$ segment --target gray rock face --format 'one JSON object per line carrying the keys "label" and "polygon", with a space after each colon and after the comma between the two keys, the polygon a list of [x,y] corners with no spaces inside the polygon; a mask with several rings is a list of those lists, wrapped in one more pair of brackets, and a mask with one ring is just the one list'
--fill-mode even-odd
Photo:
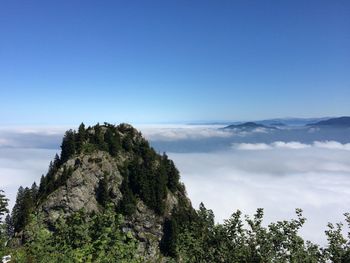
{"label": "gray rock face", "polygon": [[[59,217],[66,217],[79,210],[84,209],[87,213],[94,212],[101,212],[102,208],[97,201],[97,189],[102,178],[107,177],[110,194],[113,198],[112,201],[116,207],[122,198],[122,194],[120,188],[123,178],[119,171],[119,169],[127,159],[124,155],[116,158],[111,157],[108,152],[98,151],[90,154],[81,154],[70,159],[58,170],[55,176],[58,178],[63,174],[63,166],[67,168],[72,167],[74,170],[68,179],[65,185],[60,187],[50,194],[47,198],[41,205],[39,209],[44,215],[45,220],[49,226],[54,224]],[[165,218],[171,217],[171,213],[174,207],[178,206],[178,193],[174,194],[168,191],[165,208],[165,216],[160,216],[150,209],[140,200],[137,201],[136,212],[132,215],[125,218],[125,225],[122,229],[126,232],[131,231],[135,237],[139,242],[139,253],[144,256],[146,262],[165,262],[166,259],[162,256],[159,248],[159,244],[163,236],[163,226]],[[190,202],[187,198],[189,206],[191,206]]]}
{"label": "gray rock face", "polygon": [[[67,216],[82,209],[89,213],[92,212],[97,212],[100,210],[99,205],[96,199],[96,192],[98,188],[100,180],[106,175],[109,181],[109,185],[111,186],[111,192],[114,197],[113,201],[116,205],[122,197],[122,195],[119,188],[122,181],[122,177],[119,172],[117,162],[106,152],[99,151],[95,153],[87,155],[81,155],[67,161],[65,165],[67,168],[71,167],[75,168],[72,174],[68,179],[66,185],[60,187],[48,196],[41,206],[41,210],[44,212],[46,220],[52,225],[60,216]],[[60,168],[56,175],[58,178],[62,173],[64,168]]]}
{"label": "gray rock face", "polygon": [[144,255],[145,258],[149,260],[154,259],[160,257],[159,244],[163,236],[163,227],[164,218],[155,215],[155,213],[151,210],[140,200],[137,204],[137,208],[135,214],[130,217],[126,222],[126,225],[131,229],[135,236],[140,242],[139,253]]}

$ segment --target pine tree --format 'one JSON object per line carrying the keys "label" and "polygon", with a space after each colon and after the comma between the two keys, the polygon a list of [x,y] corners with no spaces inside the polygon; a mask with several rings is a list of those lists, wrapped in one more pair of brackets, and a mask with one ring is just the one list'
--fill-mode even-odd
{"label": "pine tree", "polygon": [[5,218],[5,229],[7,237],[9,238],[13,237],[14,233],[14,227],[12,218],[8,213],[7,216]]}
{"label": "pine tree", "polygon": [[178,229],[176,221],[171,219],[167,219],[164,221],[163,230],[164,234],[160,244],[160,248],[164,255],[169,256],[175,258],[177,255],[176,246],[176,242],[178,234]]}
{"label": "pine tree", "polygon": [[112,127],[108,127],[104,135],[104,140],[108,147],[108,149],[109,153],[113,156],[117,156],[117,155],[121,148],[119,135],[116,130]]}
{"label": "pine tree", "polygon": [[40,198],[45,194],[47,187],[47,178],[43,175],[42,174],[40,181],[40,183],[38,191],[38,198]]}
{"label": "pine tree", "polygon": [[79,154],[81,152],[82,148],[87,136],[86,137],[86,132],[84,123],[81,123],[78,129],[78,132],[76,138],[77,136],[76,141],[76,150]]}
{"label": "pine tree", "polygon": [[136,198],[133,192],[130,187],[129,176],[129,171],[126,169],[123,173],[123,180],[121,186],[121,191],[123,198],[119,204],[119,209],[118,209],[121,213],[122,214],[126,215],[130,215],[134,213],[136,209]]}
{"label": "pine tree", "polygon": [[13,224],[15,232],[19,232],[20,231],[26,226],[29,221],[29,218],[30,214],[33,210],[35,205],[31,189],[20,186],[17,193],[16,202],[12,211],[12,214]]}
{"label": "pine tree", "polygon": [[175,165],[172,160],[169,160],[165,152],[162,157],[162,162],[165,167],[166,167],[167,179],[168,177],[167,187],[173,192],[175,192],[176,191],[179,184],[180,176],[179,172],[175,166]]}
{"label": "pine tree", "polygon": [[22,228],[23,224],[22,222],[23,218],[23,206],[24,192],[24,188],[21,186],[20,186],[17,192],[16,201],[14,206],[12,210],[12,214],[11,216],[13,220],[13,223],[15,232],[17,232]]}
{"label": "pine tree", "polygon": [[155,199],[155,203],[154,205],[156,213],[160,214],[164,214],[163,213],[165,209],[165,204],[164,199],[166,198],[167,192],[167,187],[166,189],[167,181],[167,177],[165,169],[163,166],[160,166],[157,171],[157,172],[154,177],[154,182],[155,180],[154,187]]}
{"label": "pine tree", "polygon": [[76,150],[75,139],[75,134],[72,130],[68,130],[65,134],[62,142],[61,149],[61,157],[60,159],[62,163],[63,163],[69,159],[70,157],[74,155]]}
{"label": "pine tree", "polygon": [[60,166],[61,162],[59,155],[56,153],[54,159],[53,164],[53,168],[54,172],[56,172]]}
{"label": "pine tree", "polygon": [[5,214],[9,212],[7,208],[8,204],[8,200],[3,193],[5,192],[2,190],[0,190],[0,221],[1,223],[2,216]]}
{"label": "pine tree", "polygon": [[108,184],[107,175],[105,174],[101,180],[100,179],[99,186],[97,192],[97,201],[104,207],[106,207],[109,201],[109,195]]}
{"label": "pine tree", "polygon": [[93,128],[94,128],[94,134],[92,143],[96,145],[98,149],[104,151],[108,151],[108,149],[107,145],[104,141],[104,135],[101,127],[98,122]]}
{"label": "pine tree", "polygon": [[35,181],[32,185],[30,190],[31,192],[33,202],[36,203],[37,197],[38,199],[39,188],[36,183]]}

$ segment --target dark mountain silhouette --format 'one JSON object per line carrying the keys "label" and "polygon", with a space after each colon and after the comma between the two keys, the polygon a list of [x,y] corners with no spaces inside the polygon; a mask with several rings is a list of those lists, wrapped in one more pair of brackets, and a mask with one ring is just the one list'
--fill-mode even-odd
{"label": "dark mountain silhouette", "polygon": [[258,124],[254,122],[245,122],[247,123],[238,124],[234,124],[224,127],[224,129],[231,129],[248,130],[252,130],[260,128],[269,129],[277,129],[276,127],[272,127],[261,124]]}
{"label": "dark mountain silhouette", "polygon": [[329,127],[350,127],[350,117],[346,116],[342,117],[336,118],[327,119],[329,120],[320,121],[315,123],[309,124],[306,126],[312,126]]}

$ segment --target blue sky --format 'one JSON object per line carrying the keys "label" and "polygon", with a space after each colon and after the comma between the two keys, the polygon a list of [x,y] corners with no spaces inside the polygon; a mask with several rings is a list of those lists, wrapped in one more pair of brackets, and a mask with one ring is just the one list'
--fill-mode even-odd
{"label": "blue sky", "polygon": [[292,116],[309,117],[350,115],[350,1],[129,1],[22,1],[10,0],[0,2],[0,125],[42,124],[76,124],[82,122],[166,122],[226,120],[242,120]]}

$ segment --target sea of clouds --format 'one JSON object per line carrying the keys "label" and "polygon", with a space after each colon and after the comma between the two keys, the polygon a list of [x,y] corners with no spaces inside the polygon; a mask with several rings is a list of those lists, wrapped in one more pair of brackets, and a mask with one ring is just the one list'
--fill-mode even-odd
{"label": "sea of clouds", "polygon": [[[343,213],[349,212],[350,194],[350,142],[336,140],[315,140],[301,141],[273,140],[273,133],[267,141],[260,131],[251,131],[250,134],[223,130],[221,126],[171,125],[140,125],[138,127],[159,153],[165,150],[181,172],[181,180],[185,183],[189,197],[196,208],[201,201],[209,208],[214,210],[217,222],[221,222],[239,208],[243,213],[251,215],[260,207],[265,208],[265,222],[294,218],[295,208],[302,208],[307,219],[302,235],[308,239],[321,244],[325,243],[324,231],[328,222],[344,221]],[[49,128],[42,127],[38,128],[0,128],[0,188],[5,190],[13,205],[17,189],[20,185],[29,186],[35,181],[39,181],[41,175],[46,173],[50,161],[59,150],[59,146],[66,127]]]}
{"label": "sea of clouds", "polygon": [[[198,208],[200,201],[214,211],[217,221],[222,222],[238,209],[245,214],[253,215],[257,208],[264,208],[266,224],[273,221],[295,218],[295,208],[302,208],[307,221],[301,233],[306,239],[321,244],[326,244],[326,239],[324,233],[328,222],[335,222],[344,221],[344,213],[349,212],[350,194],[350,139],[348,131],[322,131],[311,128],[301,128],[294,130],[288,130],[287,133],[264,130],[241,131],[237,130],[230,131],[222,129],[222,126],[176,126],[172,127],[143,127],[143,132],[157,147],[165,151],[170,150],[168,154],[175,162],[180,171],[193,205]],[[293,140],[297,138],[302,138],[301,142]],[[284,141],[274,139],[283,139]]]}

